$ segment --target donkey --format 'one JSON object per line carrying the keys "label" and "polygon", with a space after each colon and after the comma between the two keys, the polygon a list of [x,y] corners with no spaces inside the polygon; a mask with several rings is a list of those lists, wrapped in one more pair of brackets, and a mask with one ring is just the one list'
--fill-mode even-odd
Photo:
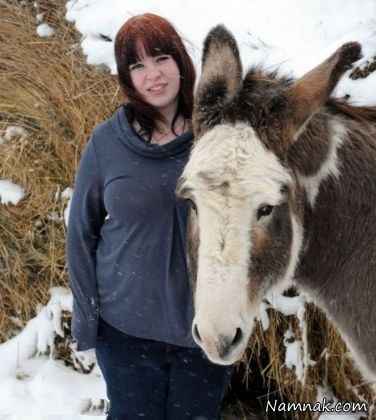
{"label": "donkey", "polygon": [[376,107],[357,107],[329,97],[340,78],[361,56],[361,46],[355,42],[345,44],[324,62],[296,81],[263,71],[260,67],[251,68],[244,77],[237,44],[231,33],[220,24],[210,31],[204,43],[201,78],[197,88],[193,117],[195,141],[190,157],[177,186],[177,195],[191,202],[188,225],[188,262],[192,277],[195,313],[192,328],[193,337],[213,362],[225,365],[233,363],[242,356],[252,332],[261,301],[272,288],[284,289],[291,285],[310,295],[338,328],[366,378],[373,379],[376,373]]}

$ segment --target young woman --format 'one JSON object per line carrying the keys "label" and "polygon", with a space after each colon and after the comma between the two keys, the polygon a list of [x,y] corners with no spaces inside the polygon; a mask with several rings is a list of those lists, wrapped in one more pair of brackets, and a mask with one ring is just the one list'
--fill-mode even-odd
{"label": "young woman", "polygon": [[72,332],[80,351],[96,348],[97,359],[105,380],[110,404],[109,420],[174,420],[195,419],[218,420],[220,405],[232,369],[212,364],[195,344],[191,334],[193,311],[185,255],[185,238],[187,219],[187,204],[176,199],[174,192],[177,180],[187,160],[192,142],[191,119],[195,74],[194,67],[178,34],[168,21],[152,13],[130,18],[117,33],[115,51],[120,85],[126,100],[110,119],[96,127],[83,153],[76,178],[69,219],[67,250],[70,282],[74,298]]}

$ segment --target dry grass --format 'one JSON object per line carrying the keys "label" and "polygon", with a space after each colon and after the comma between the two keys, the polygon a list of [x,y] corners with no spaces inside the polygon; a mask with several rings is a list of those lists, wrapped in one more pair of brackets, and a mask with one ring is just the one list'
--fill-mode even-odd
{"label": "dry grass", "polygon": [[[0,134],[8,125],[15,124],[24,127],[29,134],[24,140],[17,139],[0,146],[0,178],[9,179],[26,189],[26,197],[16,206],[0,206],[0,343],[9,338],[18,328],[13,317],[25,322],[35,315],[36,305],[48,303],[50,286],[67,285],[67,274],[65,264],[65,229],[63,221],[51,219],[52,213],[62,216],[64,205],[58,194],[72,184],[81,151],[95,125],[110,115],[120,102],[116,81],[108,74],[86,65],[78,44],[77,33],[63,19],[65,1],[40,2],[48,11],[47,20],[56,30],[56,34],[48,39],[36,36],[35,13],[29,1],[21,8],[18,2],[0,2]],[[258,328],[247,354],[239,368],[241,379],[238,384],[239,388],[255,388],[255,377],[259,377],[262,383],[261,389],[279,394],[289,401],[314,401],[318,384],[329,384],[339,399],[371,398],[370,388],[361,384],[361,378],[352,366],[343,343],[321,313],[310,305],[307,317],[311,358],[318,363],[309,369],[305,385],[300,384],[293,373],[284,366],[283,334],[290,324],[299,337],[298,321],[292,317],[286,318],[270,310],[271,325],[267,333]],[[295,418],[302,420],[312,418],[301,414]],[[243,408],[242,419],[251,418]]]}
{"label": "dry grass", "polygon": [[0,3],[0,132],[10,125],[14,124],[24,127],[29,135],[24,139],[14,139],[9,143],[0,146],[0,178],[9,179],[25,189],[26,197],[16,206],[0,206],[0,340],[4,342],[12,328],[11,316],[26,321],[33,316],[37,303],[46,303],[49,297],[48,290],[53,285],[67,285],[64,250],[65,240],[65,228],[63,222],[51,220],[51,215],[56,214],[62,217],[63,205],[58,193],[73,184],[73,179],[82,148],[86,142],[94,125],[106,118],[120,102],[116,81],[108,73],[101,73],[86,64],[79,47],[77,34],[63,19],[65,1],[52,3],[56,6],[49,9],[48,22],[56,28],[56,34],[48,38],[41,38],[36,34],[35,11],[28,6],[21,7],[15,2]]}

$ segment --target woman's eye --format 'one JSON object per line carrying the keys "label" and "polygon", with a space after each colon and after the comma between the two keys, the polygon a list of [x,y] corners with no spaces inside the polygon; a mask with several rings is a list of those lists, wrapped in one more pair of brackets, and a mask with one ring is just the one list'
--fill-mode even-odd
{"label": "woman's eye", "polygon": [[129,68],[130,71],[142,69],[143,67],[144,66],[140,63],[137,63],[130,65]]}
{"label": "woman's eye", "polygon": [[160,56],[157,56],[156,59],[157,62],[162,62],[170,59],[170,56],[168,55],[164,55]]}
{"label": "woman's eye", "polygon": [[274,207],[270,205],[265,205],[261,207],[260,207],[257,212],[257,218],[258,220],[262,218],[263,217],[270,215],[272,212]]}

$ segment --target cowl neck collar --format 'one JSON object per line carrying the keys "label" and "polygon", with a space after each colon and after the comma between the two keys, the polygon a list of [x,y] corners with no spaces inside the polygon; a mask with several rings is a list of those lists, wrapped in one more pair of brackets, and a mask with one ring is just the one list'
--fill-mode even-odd
{"label": "cowl neck collar", "polygon": [[182,154],[188,153],[192,144],[193,136],[192,131],[186,132],[167,143],[162,145],[147,143],[142,137],[138,135],[129,123],[126,113],[126,105],[122,105],[115,113],[112,119],[112,123],[113,123],[121,141],[130,149],[134,152],[142,156],[155,159],[160,159],[172,157]]}

